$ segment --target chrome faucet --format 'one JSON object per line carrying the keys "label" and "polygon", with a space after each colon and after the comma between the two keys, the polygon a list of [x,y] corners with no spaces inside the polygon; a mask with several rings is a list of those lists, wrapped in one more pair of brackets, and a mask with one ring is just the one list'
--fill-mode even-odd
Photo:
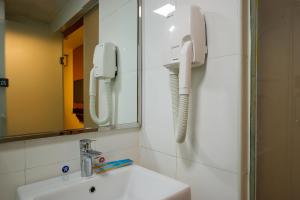
{"label": "chrome faucet", "polygon": [[89,177],[93,175],[93,159],[98,156],[102,154],[102,153],[91,149],[91,144],[93,140],[87,139],[84,139],[80,140],[80,158],[81,172],[81,176],[84,177]]}

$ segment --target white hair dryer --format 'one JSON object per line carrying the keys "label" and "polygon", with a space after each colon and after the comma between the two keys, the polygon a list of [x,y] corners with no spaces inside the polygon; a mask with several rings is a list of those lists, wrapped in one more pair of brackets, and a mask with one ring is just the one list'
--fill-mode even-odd
{"label": "white hair dryer", "polygon": [[[111,80],[115,78],[117,71],[117,49],[115,45],[111,43],[105,43],[101,44],[98,44],[95,48],[94,54],[93,61],[94,66],[90,72],[90,85],[89,89],[90,103],[89,108],[90,106],[90,115],[94,123],[95,123],[99,126],[104,125],[110,125],[112,118],[112,97]],[[103,93],[105,106],[107,110],[106,114],[101,118],[97,116],[96,111],[96,97],[97,93],[96,89],[98,80],[104,80],[104,84],[105,84]]]}
{"label": "white hair dryer", "polygon": [[189,97],[191,89],[191,79],[192,67],[198,67],[204,64],[207,52],[205,18],[198,6],[193,5],[191,6],[183,6],[179,8],[176,8],[175,12],[168,16],[167,19],[169,35],[169,44],[166,55],[167,60],[164,66],[168,68],[170,72],[169,76],[172,99],[173,118],[176,135],[176,142],[181,143],[185,142],[187,128],[189,101]]}

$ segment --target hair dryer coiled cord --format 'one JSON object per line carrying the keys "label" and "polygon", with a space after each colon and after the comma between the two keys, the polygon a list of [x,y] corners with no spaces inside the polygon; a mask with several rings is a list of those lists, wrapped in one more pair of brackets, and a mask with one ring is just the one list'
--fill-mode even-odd
{"label": "hair dryer coiled cord", "polygon": [[105,84],[103,93],[104,93],[105,98],[104,99],[104,107],[107,108],[106,114],[102,118],[98,117],[97,118],[96,109],[96,94],[97,96],[96,88],[96,84],[97,82],[95,77],[93,75],[92,77],[93,70],[91,71],[90,82],[90,106],[89,104],[90,115],[93,121],[99,126],[107,124],[111,122],[112,114],[112,94],[111,81],[109,80],[104,80],[104,84]]}
{"label": "hair dryer coiled cord", "polygon": [[169,78],[169,82],[171,91],[172,103],[173,119],[176,138],[176,142],[178,143],[182,143],[185,141],[187,128],[188,115],[189,101],[189,95],[187,94],[183,94],[179,95],[179,81],[178,74],[171,72],[170,71]]}
{"label": "hair dryer coiled cord", "polygon": [[170,68],[170,73],[169,78],[172,100],[173,119],[174,123],[176,139],[177,143],[182,143],[185,141],[187,129],[188,120],[189,102],[189,98],[191,87],[191,74],[193,58],[193,45],[192,41],[185,41],[182,46],[180,53],[179,74],[178,71]]}

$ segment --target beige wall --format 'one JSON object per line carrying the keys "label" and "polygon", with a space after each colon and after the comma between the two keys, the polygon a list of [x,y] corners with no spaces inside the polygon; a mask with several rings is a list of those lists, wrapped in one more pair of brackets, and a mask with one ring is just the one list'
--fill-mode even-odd
{"label": "beige wall", "polygon": [[[1,88],[0,89],[0,136],[5,135],[6,131],[6,125],[5,114],[6,116],[5,109],[5,90],[7,89]],[[4,44],[4,34],[5,22],[4,1],[2,0],[0,0],[0,44]],[[0,77],[4,77],[4,45],[0,45]]]}
{"label": "beige wall", "polygon": [[11,135],[23,133],[30,133],[55,131],[63,129],[63,102],[62,79],[62,67],[59,63],[59,58],[62,54],[62,38],[60,34],[55,34],[49,31],[46,26],[35,24],[23,24],[11,21],[7,21],[6,25],[5,52],[5,58],[6,74],[10,79],[10,86],[7,92],[7,118],[8,134]]}
{"label": "beige wall", "polygon": [[257,172],[257,200],[281,200],[285,199],[292,200],[296,200],[300,199],[300,171],[299,173],[300,163],[299,159],[300,153],[300,138],[299,134],[300,130],[300,108],[300,61],[299,57],[300,53],[300,4],[293,0],[268,0],[266,1],[260,1],[259,10],[259,31],[258,62],[259,93],[258,98],[258,133],[257,137],[258,145]]}
{"label": "beige wall", "polygon": [[95,46],[98,44],[99,40],[99,11],[98,7],[96,7],[84,16],[84,123],[85,127],[97,127],[92,121],[90,117],[89,110],[89,82],[90,70],[92,69],[93,65],[93,55]]}

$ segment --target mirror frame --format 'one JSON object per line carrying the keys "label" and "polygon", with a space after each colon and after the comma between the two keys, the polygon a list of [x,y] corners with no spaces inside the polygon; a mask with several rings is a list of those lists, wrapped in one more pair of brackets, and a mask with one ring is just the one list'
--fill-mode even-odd
{"label": "mirror frame", "polygon": [[258,66],[257,61],[258,51],[257,47],[258,47],[258,0],[249,0],[250,10],[250,49],[251,47],[250,54],[250,135],[249,140],[250,138],[249,145],[249,165],[250,169],[249,176],[249,186],[248,184],[249,198],[251,200],[256,200],[256,181],[257,165],[256,161],[257,155],[257,116],[257,70]]}
{"label": "mirror frame", "polygon": [[[48,132],[36,133],[20,135],[8,136],[0,137],[0,144],[9,142],[18,141],[29,140],[34,139],[51,137],[80,134],[92,132],[107,132],[113,130],[129,129],[136,128],[141,128],[142,122],[142,16],[143,16],[142,12],[143,8],[142,4],[142,0],[137,0],[137,32],[138,30],[137,37],[137,85],[138,83],[137,92],[137,122],[122,124],[112,125],[103,127],[95,128],[72,129],[55,132]],[[88,6],[84,8],[68,22],[65,26],[60,29],[64,30],[86,14],[89,11],[96,6],[98,6],[100,0],[94,0]]]}

